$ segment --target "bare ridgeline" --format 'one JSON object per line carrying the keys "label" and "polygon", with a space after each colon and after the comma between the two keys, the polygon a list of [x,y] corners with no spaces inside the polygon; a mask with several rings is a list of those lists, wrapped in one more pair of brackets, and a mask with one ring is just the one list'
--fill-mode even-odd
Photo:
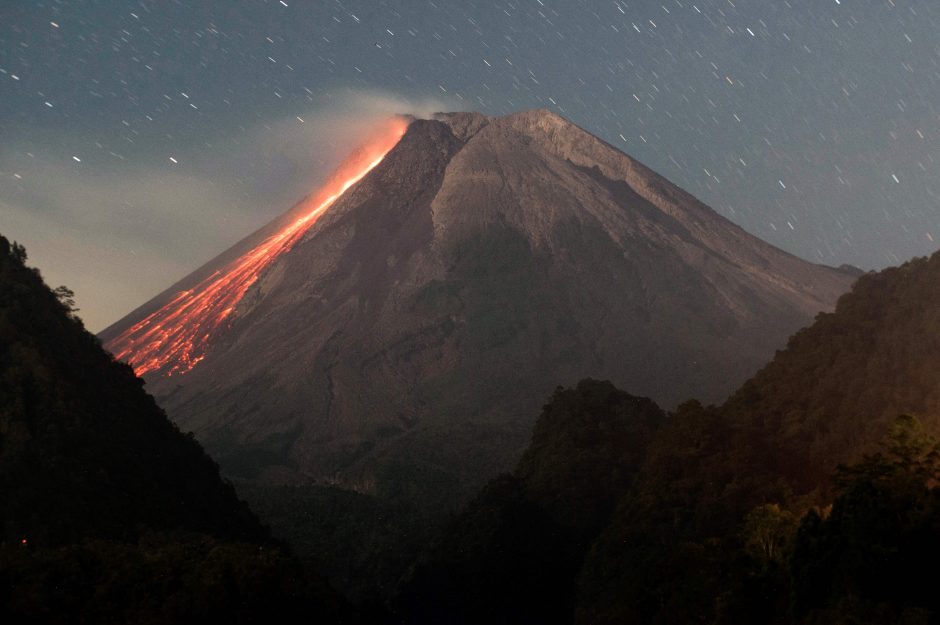
{"label": "bare ridgeline", "polygon": [[[295,245],[274,261],[246,293],[197,366],[184,375],[148,374],[148,388],[182,430],[192,430],[229,475],[272,483],[330,483],[366,493],[397,491],[394,482],[447,484],[451,503],[461,500],[492,475],[509,468],[525,446],[542,403],[557,384],[570,385],[585,377],[608,379],[620,387],[669,406],[691,397],[718,402],[752,374],[820,311],[830,310],[858,275],[800,260],[754,237],[635,160],[553,113],[538,109],[495,119],[472,113],[440,114],[429,120],[415,120],[384,160],[332,206]],[[248,246],[252,237],[101,334],[104,344]]]}

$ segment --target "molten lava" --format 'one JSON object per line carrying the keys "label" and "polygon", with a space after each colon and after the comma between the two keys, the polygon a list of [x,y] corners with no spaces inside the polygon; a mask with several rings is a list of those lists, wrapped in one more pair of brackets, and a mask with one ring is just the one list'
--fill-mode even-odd
{"label": "molten lava", "polygon": [[187,373],[204,357],[210,340],[221,327],[246,292],[268,266],[285,251],[289,250],[334,202],[383,160],[385,156],[398,142],[407,128],[407,121],[396,117],[344,162],[326,185],[302,204],[298,217],[249,251],[215,272],[194,287],[178,293],[166,304],[106,344],[117,359],[129,362],[139,376],[158,371],[169,375]]}

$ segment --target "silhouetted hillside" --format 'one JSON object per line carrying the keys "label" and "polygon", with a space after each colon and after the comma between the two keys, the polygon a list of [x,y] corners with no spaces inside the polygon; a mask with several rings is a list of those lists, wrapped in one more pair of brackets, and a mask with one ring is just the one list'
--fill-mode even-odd
{"label": "silhouetted hillside", "polygon": [[916,415],[930,432],[940,432],[940,379],[935,372],[940,359],[940,253],[928,258],[917,258],[898,267],[862,276],[850,292],[841,298],[834,313],[821,313],[813,325],[795,334],[782,352],[732,396],[722,409],[728,418],[748,429],[749,435],[760,436],[772,453],[760,455],[766,469],[785,478],[798,494],[814,490],[837,463],[857,460],[862,453],[870,452],[900,413]]}
{"label": "silhouetted hillside", "polygon": [[0,504],[4,542],[27,541],[38,546],[52,546],[89,538],[133,538],[139,526],[154,530],[170,529],[203,532],[225,538],[260,540],[265,534],[259,522],[219,476],[218,469],[192,437],[181,434],[147,393],[130,367],[111,358],[57,295],[44,285],[38,271],[24,266],[25,251],[0,237],[0,442]]}
{"label": "silhouetted hillside", "polygon": [[169,422],[128,366],[113,360],[73,314],[70,291],[61,287],[53,292],[43,282],[37,270],[25,267],[25,250],[0,236],[0,620],[9,623],[136,623],[277,622],[301,616],[336,621],[342,606],[325,585],[307,577],[291,557],[267,539],[267,533],[191,436],[183,435]]}
{"label": "silhouetted hillside", "polygon": [[928,259],[916,259],[901,266],[861,277],[851,292],[841,298],[834,313],[819,315],[813,325],[797,333],[777,356],[718,409],[693,403],[683,405],[658,434],[632,493],[624,497],[611,523],[594,546],[580,578],[579,622],[645,622],[658,617],[680,620],[707,613],[712,620],[722,616],[716,600],[734,583],[728,558],[739,551],[743,520],[762,506],[775,506],[798,516],[813,506],[828,506],[837,494],[832,478],[840,464],[857,462],[876,450],[899,414],[915,415],[930,435],[940,432],[940,379],[934,374],[940,352],[940,253]]}
{"label": "silhouetted hillside", "polygon": [[[588,400],[590,396],[630,397],[593,381],[556,394],[538,423],[531,446],[514,474],[492,481],[454,523],[417,573],[401,604],[407,622],[672,623],[934,623],[940,616],[933,592],[914,569],[940,555],[940,509],[936,484],[940,459],[940,380],[934,370],[940,355],[940,254],[862,278],[831,314],[820,314],[813,325],[797,333],[782,352],[719,408],[688,401],[664,418],[648,419],[659,410],[653,405],[623,414],[626,421],[611,421],[609,403]],[[616,443],[630,431],[631,448]]]}
{"label": "silhouetted hillside", "polygon": [[436,623],[530,623],[534,624],[569,623],[573,618],[575,582],[585,551],[608,520],[618,499],[630,488],[649,442],[666,415],[649,399],[635,397],[614,388],[610,382],[584,380],[574,389],[558,389],[539,417],[530,445],[514,472],[492,480],[457,519],[451,523],[426,563],[419,567],[414,579],[405,592],[400,607],[407,622]]}

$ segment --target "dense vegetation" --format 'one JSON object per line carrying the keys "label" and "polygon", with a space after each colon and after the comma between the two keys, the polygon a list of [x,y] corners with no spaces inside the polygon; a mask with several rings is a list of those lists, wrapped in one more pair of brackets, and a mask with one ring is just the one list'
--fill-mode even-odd
{"label": "dense vegetation", "polygon": [[795,619],[815,623],[875,622],[880,623],[934,623],[940,616],[940,601],[931,572],[940,557],[940,452],[936,439],[923,432],[918,420],[903,415],[896,423],[883,451],[866,457],[856,465],[843,468],[837,475],[839,494],[830,512],[822,517],[813,510],[805,516],[795,536],[791,536],[790,574],[792,610]]}
{"label": "dense vegetation", "polygon": [[205,535],[144,535],[132,542],[96,540],[82,542],[53,549],[26,549],[16,545],[0,546],[0,616],[8,623],[140,623],[157,624],[339,622],[346,608],[324,584],[310,581],[296,561],[276,547],[219,540]]}
{"label": "dense vegetation", "polygon": [[[653,503],[636,501],[652,496],[629,487],[630,479],[618,480],[625,465],[610,457],[591,463],[593,477],[575,469],[592,448],[574,444],[551,465],[561,484],[584,480],[577,499],[541,497],[521,471],[494,479],[452,524],[421,567],[399,603],[399,616],[407,623],[695,623],[837,624],[842,623],[935,623],[940,616],[940,606],[929,571],[940,556],[940,446],[911,416],[899,416],[880,451],[837,469],[832,505],[809,508],[801,517],[775,503],[758,504],[741,517],[726,534],[697,541],[676,528],[698,522],[686,512],[699,506],[664,494]],[[612,503],[617,486],[624,487],[621,505],[628,509],[566,522],[557,511],[596,510]],[[576,389],[555,394],[579,401],[578,394],[606,392],[644,403],[594,381],[584,381]],[[592,413],[603,423],[607,409]],[[584,501],[592,486],[598,498]],[[646,415],[655,416],[657,409],[651,404]],[[606,521],[608,528],[598,536],[597,531]]]}
{"label": "dense vegetation", "polygon": [[268,523],[277,537],[290,545],[292,552],[327,578],[350,601],[366,612],[381,611],[383,605],[399,593],[417,556],[437,533],[446,515],[435,509],[418,509],[410,502],[360,493],[326,485],[274,485],[239,481],[235,486],[254,511]]}
{"label": "dense vegetation", "polygon": [[191,436],[182,435],[166,418],[128,366],[114,361],[75,316],[71,294],[65,287],[50,291],[37,271],[26,266],[26,250],[0,236],[0,620],[7,622],[130,622],[163,623],[196,622],[263,622],[299,615],[337,618],[342,607],[322,584],[304,574],[294,560],[268,539],[267,533]]}
{"label": "dense vegetation", "polygon": [[[835,313],[819,315],[814,325],[796,334],[784,351],[720,407],[687,402],[665,418],[635,422],[634,449],[621,455],[602,452],[608,439],[572,436],[589,422],[620,432],[607,407],[586,399],[604,385],[590,381],[556,395],[539,422],[529,452],[513,474],[493,480],[447,530],[421,567],[399,605],[405,622],[684,623],[843,623],[938,622],[940,611],[927,582],[914,567],[940,557],[940,491],[936,490],[937,449],[931,435],[940,431],[940,383],[934,374],[940,347],[940,254],[862,278],[852,292],[842,298]],[[558,411],[583,415],[577,428],[549,416]],[[643,402],[608,388],[604,393]],[[554,450],[544,440],[566,441]]]}
{"label": "dense vegetation", "polygon": [[430,623],[567,623],[573,618],[575,582],[584,553],[608,519],[619,497],[630,487],[653,433],[666,415],[650,400],[636,398],[615,389],[610,383],[585,380],[574,389],[558,389],[538,420],[530,446],[513,473],[493,480],[451,525],[430,559],[419,567],[398,608],[410,619]]}
{"label": "dense vegetation", "polygon": [[654,440],[633,491],[621,501],[618,511],[592,549],[581,575],[579,617],[582,622],[677,620],[696,619],[708,622],[719,621],[729,592],[729,559],[737,552],[743,520],[758,506],[775,505],[798,517],[811,508],[829,506],[837,494],[833,478],[837,467],[874,452],[899,414],[915,414],[929,433],[940,433],[940,383],[934,373],[940,354],[940,253],[929,259],[916,259],[900,267],[861,277],[851,292],[841,298],[834,314],[821,314],[813,325],[797,333],[782,352],[720,407],[703,407],[692,401],[680,408]]}

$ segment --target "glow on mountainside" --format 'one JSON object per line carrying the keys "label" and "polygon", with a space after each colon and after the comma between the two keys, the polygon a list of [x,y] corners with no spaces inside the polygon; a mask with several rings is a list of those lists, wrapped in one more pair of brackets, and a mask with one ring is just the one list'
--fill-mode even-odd
{"label": "glow on mountainside", "polygon": [[407,128],[407,121],[395,117],[345,161],[324,187],[305,201],[297,218],[244,254],[213,273],[192,288],[178,293],[166,304],[107,343],[105,347],[118,359],[129,362],[139,376],[158,371],[169,376],[188,372],[204,357],[211,338],[229,316],[246,292],[268,266],[285,251],[289,250],[334,202],[382,161],[385,156],[398,142]]}

